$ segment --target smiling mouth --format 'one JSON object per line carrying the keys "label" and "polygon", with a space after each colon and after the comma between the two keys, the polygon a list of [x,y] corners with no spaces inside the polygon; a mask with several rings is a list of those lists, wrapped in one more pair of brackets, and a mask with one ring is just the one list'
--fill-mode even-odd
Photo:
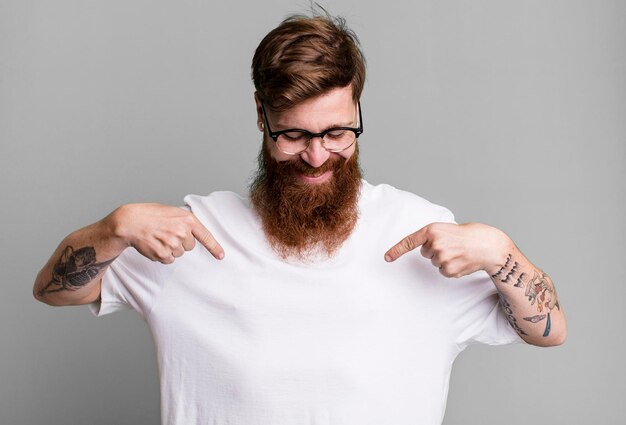
{"label": "smiling mouth", "polygon": [[327,180],[332,174],[332,170],[330,170],[314,175],[309,175],[301,174],[300,176],[303,181],[307,183],[321,183]]}

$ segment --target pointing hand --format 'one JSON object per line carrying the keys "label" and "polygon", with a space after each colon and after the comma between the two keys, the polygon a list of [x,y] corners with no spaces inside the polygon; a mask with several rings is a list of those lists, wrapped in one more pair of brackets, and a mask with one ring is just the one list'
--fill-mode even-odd
{"label": "pointing hand", "polygon": [[175,258],[182,256],[185,252],[194,249],[196,241],[200,242],[216,259],[221,259],[225,256],[223,249],[210,232],[198,219],[194,214],[178,207],[152,203],[145,204],[127,204],[117,209],[114,213],[115,233],[119,235],[129,246],[133,246],[139,253],[152,260],[167,264],[174,262]]}
{"label": "pointing hand", "polygon": [[481,270],[485,270],[491,275],[497,271],[513,244],[506,234],[498,229],[490,226],[478,223],[457,224],[451,223],[432,223],[404,238],[385,253],[385,260],[391,263],[404,254],[421,246],[421,255],[426,258],[446,277],[460,277]]}

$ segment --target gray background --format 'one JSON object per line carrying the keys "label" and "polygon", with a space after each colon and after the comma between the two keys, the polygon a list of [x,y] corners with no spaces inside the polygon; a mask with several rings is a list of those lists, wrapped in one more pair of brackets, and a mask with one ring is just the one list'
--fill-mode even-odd
{"label": "gray background", "polygon": [[[623,424],[625,413],[624,323],[626,134],[626,1],[402,1],[368,2],[347,0],[323,3],[334,13],[345,15],[359,35],[368,61],[368,82],[362,100],[365,128],[361,143],[362,161],[368,180],[409,190],[454,210],[459,221],[481,221],[504,229],[532,261],[552,275],[569,318],[569,339],[563,347],[548,349],[529,347],[472,347],[459,357],[453,372],[445,424]],[[1,187],[0,416],[1,425],[156,424],[160,420],[157,371],[149,329],[133,311],[95,320],[85,307],[52,308],[36,302],[30,294],[35,275],[65,235],[98,219],[122,203],[148,201],[180,205],[186,193],[206,194],[216,189],[245,192],[259,145],[249,71],[253,50],[264,35],[288,13],[305,10],[307,3],[282,1],[244,2],[114,0],[0,1],[0,183]]]}

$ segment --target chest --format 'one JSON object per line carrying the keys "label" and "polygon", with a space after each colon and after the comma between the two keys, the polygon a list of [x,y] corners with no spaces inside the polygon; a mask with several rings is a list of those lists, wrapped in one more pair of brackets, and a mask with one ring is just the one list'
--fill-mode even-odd
{"label": "chest", "polygon": [[412,355],[423,350],[423,345],[434,346],[447,344],[445,304],[434,281],[409,262],[391,265],[371,258],[355,258],[343,263],[311,268],[263,262],[223,262],[217,267],[187,267],[173,275],[160,295],[150,319],[157,334],[176,340],[162,342],[189,345],[214,350],[255,353],[255,358],[282,359],[319,359],[331,352],[334,359],[353,361],[358,356],[389,358],[405,353]]}

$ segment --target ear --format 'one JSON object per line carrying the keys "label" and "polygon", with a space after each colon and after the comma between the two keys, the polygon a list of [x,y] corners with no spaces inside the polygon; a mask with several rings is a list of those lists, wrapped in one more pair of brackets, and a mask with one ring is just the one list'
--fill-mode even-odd
{"label": "ear", "polygon": [[254,92],[254,97],[256,106],[257,116],[257,123],[263,123],[263,113],[260,99],[257,91]]}
{"label": "ear", "polygon": [[261,101],[259,97],[258,92],[255,91],[254,96],[256,106],[257,116],[257,127],[259,131],[264,132],[265,130],[265,125],[263,111]]}

